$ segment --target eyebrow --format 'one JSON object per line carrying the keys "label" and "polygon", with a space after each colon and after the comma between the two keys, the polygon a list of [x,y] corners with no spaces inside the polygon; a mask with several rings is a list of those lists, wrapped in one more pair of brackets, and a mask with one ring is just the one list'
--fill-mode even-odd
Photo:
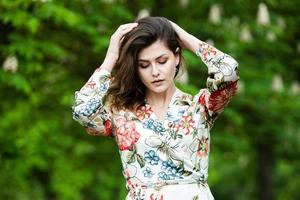
{"label": "eyebrow", "polygon": [[[166,55],[169,55],[165,53],[155,58],[155,60],[156,60]],[[143,62],[148,62],[148,60],[141,59],[137,60]]]}

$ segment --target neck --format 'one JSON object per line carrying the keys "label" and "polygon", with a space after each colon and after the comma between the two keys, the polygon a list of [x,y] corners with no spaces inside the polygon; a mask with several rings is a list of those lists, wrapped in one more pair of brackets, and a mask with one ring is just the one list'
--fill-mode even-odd
{"label": "neck", "polygon": [[147,100],[147,103],[153,106],[153,105],[157,107],[164,107],[169,104],[174,93],[176,89],[175,84],[171,86],[165,91],[160,93],[156,93],[152,91],[148,90],[146,92],[145,96]]}

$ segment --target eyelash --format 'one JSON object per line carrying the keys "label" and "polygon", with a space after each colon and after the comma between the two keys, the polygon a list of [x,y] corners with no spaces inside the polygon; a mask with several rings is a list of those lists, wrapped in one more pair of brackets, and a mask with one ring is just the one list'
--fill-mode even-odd
{"label": "eyelash", "polygon": [[[165,61],[159,62],[157,63],[161,64],[165,64],[167,61],[166,59]],[[144,65],[146,66],[140,65],[141,68],[146,68],[150,65]]]}

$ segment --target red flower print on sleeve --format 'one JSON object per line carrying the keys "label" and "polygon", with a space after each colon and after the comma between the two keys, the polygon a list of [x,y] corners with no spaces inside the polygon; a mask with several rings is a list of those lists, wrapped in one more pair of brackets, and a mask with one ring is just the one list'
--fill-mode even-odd
{"label": "red flower print on sleeve", "polygon": [[229,102],[230,100],[235,94],[237,90],[237,82],[234,82],[228,85],[224,88],[220,90],[218,90],[212,93],[209,98],[209,110],[211,110],[213,112],[219,112],[223,110]]}
{"label": "red flower print on sleeve", "polygon": [[96,130],[96,129],[88,127],[87,127],[85,128],[84,128],[86,132],[90,135],[95,136],[100,136],[101,134],[101,132]]}
{"label": "red flower print on sleeve", "polygon": [[96,85],[96,82],[92,80],[91,80],[87,82],[84,87],[94,89]]}
{"label": "red flower print on sleeve", "polygon": [[199,54],[202,58],[204,62],[205,61],[211,58],[212,57],[214,57],[217,53],[217,49],[214,47],[206,43],[201,43],[200,46],[199,50],[200,50]]}
{"label": "red flower print on sleeve", "polygon": [[[106,120],[104,124],[104,129],[101,131],[98,130],[94,128],[90,127],[85,127],[86,132],[90,135],[95,136],[111,136],[112,132],[112,125],[110,120]],[[100,123],[102,122],[97,118],[96,117],[95,124],[98,124],[98,126],[103,126]]]}
{"label": "red flower print on sleeve", "polygon": [[205,97],[205,93],[203,92],[200,96],[198,100],[198,103],[203,106],[205,106],[206,102]]}
{"label": "red flower print on sleeve", "polygon": [[127,120],[123,117],[118,117],[120,118],[116,119],[116,124],[118,128],[116,130],[116,140],[120,150],[122,151],[127,150],[129,150],[138,140],[140,136],[140,135],[136,130],[135,123],[132,121],[125,121]]}
{"label": "red flower print on sleeve", "polygon": [[112,133],[112,124],[110,120],[106,120],[104,124],[104,135],[107,136],[111,135]]}

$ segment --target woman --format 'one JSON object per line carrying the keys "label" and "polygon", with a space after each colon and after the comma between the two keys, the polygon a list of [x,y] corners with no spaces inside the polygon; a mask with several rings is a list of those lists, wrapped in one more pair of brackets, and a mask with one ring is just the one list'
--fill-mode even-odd
{"label": "woman", "polygon": [[[126,199],[163,200],[193,200],[197,199],[206,200],[214,199],[207,184],[208,170],[208,161],[210,138],[210,130],[216,118],[222,111],[237,90],[238,72],[238,64],[233,58],[191,35],[174,23],[162,17],[147,17],[139,20],[135,23],[121,25],[112,36],[104,62],[94,73],[83,87],[75,95],[75,103],[73,107],[73,118],[83,125],[89,134],[97,136],[110,136],[115,138],[119,148],[126,185],[129,191]],[[188,49],[201,58],[208,68],[207,88],[201,90],[194,97],[181,91],[175,86],[174,81],[182,62],[181,52],[182,48]],[[115,72],[114,77],[111,76],[113,68]]]}

